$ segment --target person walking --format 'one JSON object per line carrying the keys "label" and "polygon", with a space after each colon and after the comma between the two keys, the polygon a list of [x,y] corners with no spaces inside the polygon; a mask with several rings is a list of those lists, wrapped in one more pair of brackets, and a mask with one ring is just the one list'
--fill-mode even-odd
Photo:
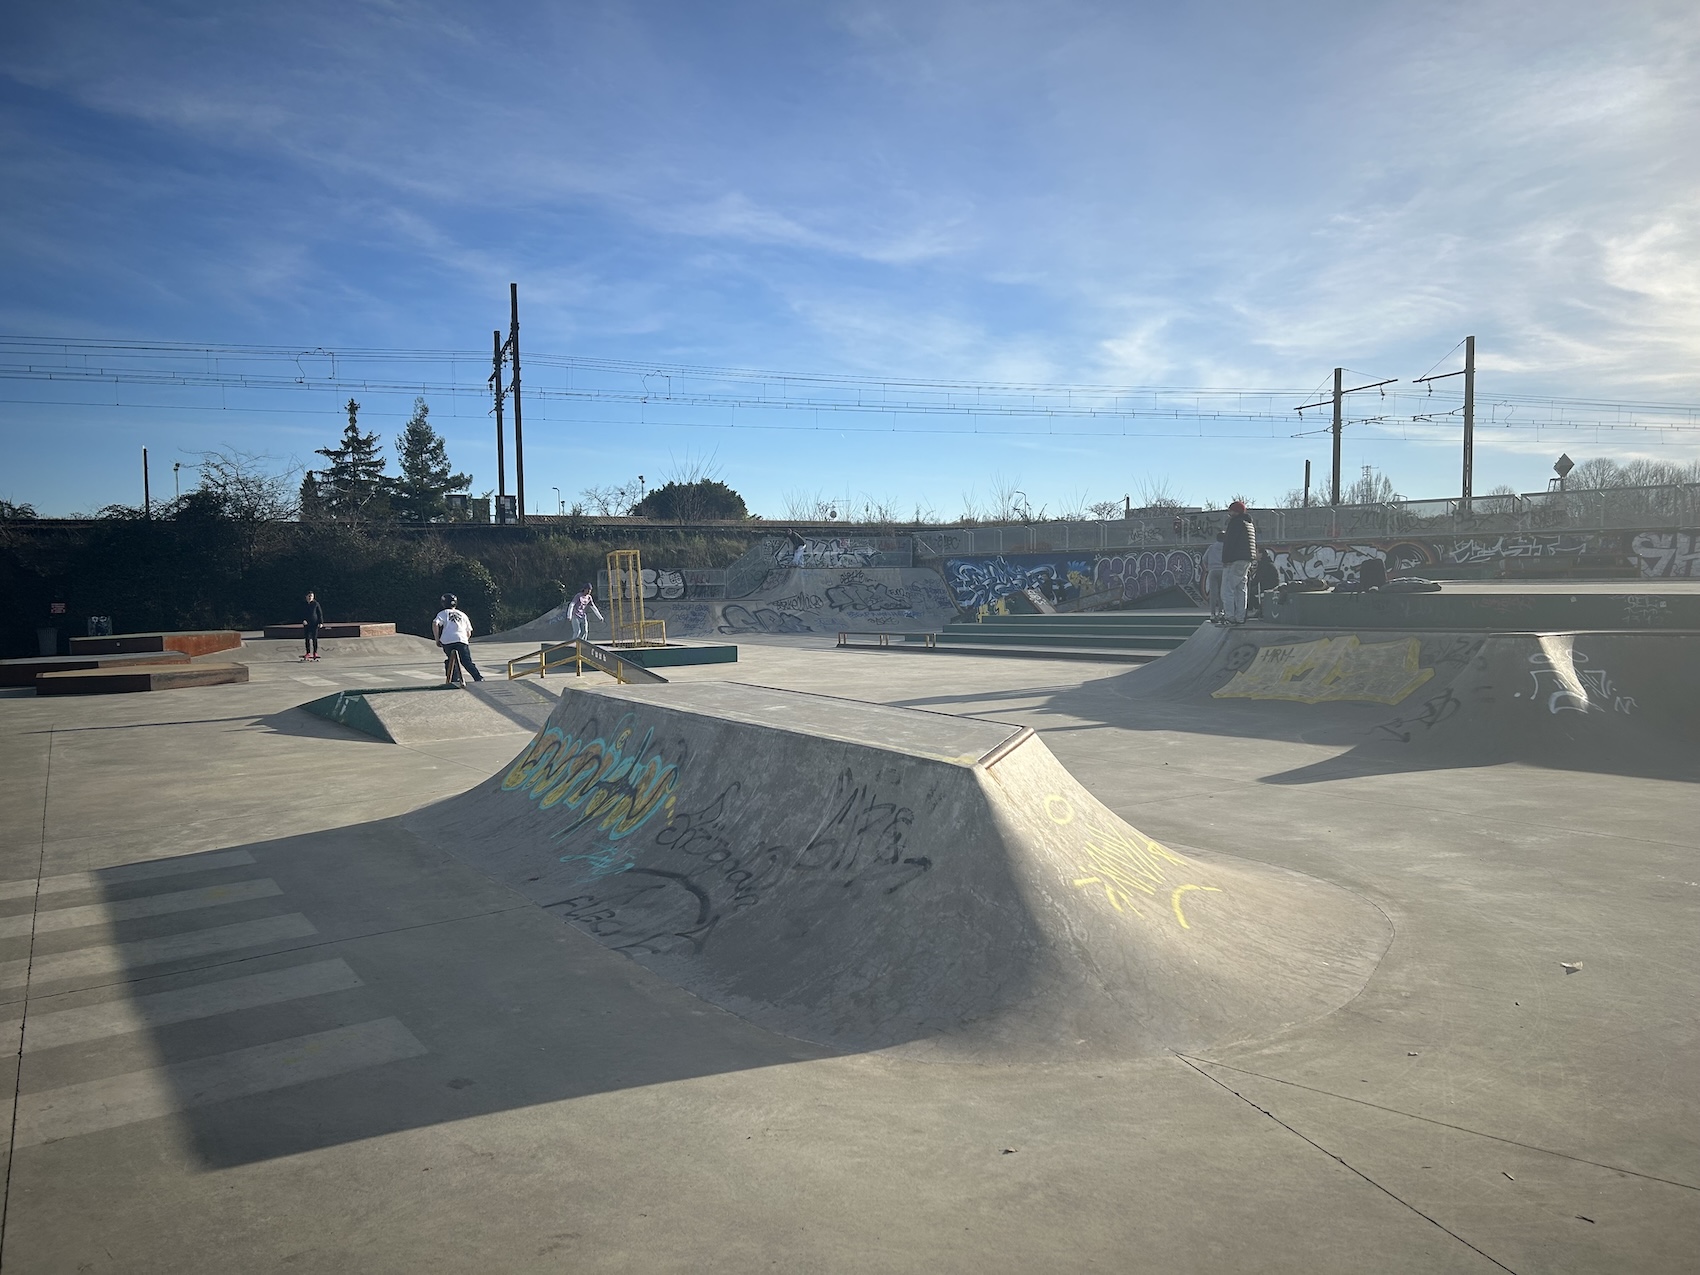
{"label": "person walking", "polygon": [[596,606],[593,595],[593,589],[591,583],[586,583],[570,602],[568,609],[568,617],[572,624],[572,641],[588,641],[588,614],[594,614],[597,620],[601,622],[605,618]]}
{"label": "person walking", "polygon": [[305,653],[300,657],[304,661],[317,661],[319,657],[319,631],[324,621],[323,612],[314,592],[310,591],[305,594],[302,618]]}
{"label": "person walking", "polygon": [[484,680],[472,659],[469,643],[473,625],[469,617],[459,609],[457,595],[443,594],[441,600],[443,608],[433,620],[433,633],[439,645],[445,652],[445,679],[448,684],[464,685],[464,673],[470,673],[475,683]]}
{"label": "person walking", "polygon": [[1256,533],[1254,524],[1243,501],[1236,500],[1229,505],[1230,516],[1224,529],[1223,546],[1223,587],[1226,622],[1231,625],[1244,624],[1246,617],[1249,573],[1257,557]]}
{"label": "person walking", "polygon": [[1222,623],[1225,617],[1222,593],[1223,571],[1223,544],[1225,532],[1219,531],[1214,541],[1208,546],[1203,557],[1205,576],[1205,594],[1212,624]]}

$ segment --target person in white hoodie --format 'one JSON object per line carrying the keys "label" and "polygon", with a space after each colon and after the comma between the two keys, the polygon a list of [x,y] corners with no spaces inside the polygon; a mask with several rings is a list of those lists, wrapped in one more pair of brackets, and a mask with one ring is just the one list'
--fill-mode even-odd
{"label": "person in white hoodie", "polygon": [[592,585],[587,582],[580,591],[569,603],[567,615],[572,624],[573,641],[588,640],[588,615],[593,613],[599,622],[605,618],[596,606],[594,601]]}
{"label": "person in white hoodie", "polygon": [[1210,623],[1221,623],[1225,618],[1223,591],[1223,543],[1226,532],[1218,532],[1215,540],[1208,546],[1202,559],[1205,572],[1205,594],[1210,613]]}

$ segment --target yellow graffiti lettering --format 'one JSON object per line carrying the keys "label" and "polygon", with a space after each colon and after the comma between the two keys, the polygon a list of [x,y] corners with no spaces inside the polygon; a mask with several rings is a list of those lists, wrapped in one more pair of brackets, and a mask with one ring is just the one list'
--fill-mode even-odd
{"label": "yellow graffiti lettering", "polygon": [[1361,701],[1396,705],[1434,676],[1434,669],[1420,667],[1420,640],[1414,637],[1385,643],[1361,644],[1355,634],[1298,644],[1260,648],[1250,664],[1236,673],[1226,686],[1212,693],[1213,698],[1248,698],[1260,700],[1280,700],[1312,704],[1333,701]]}
{"label": "yellow graffiti lettering", "polygon": [[1181,895],[1189,891],[1220,892],[1220,888],[1193,884],[1186,884],[1175,889],[1171,896],[1171,905],[1178,924],[1184,929],[1190,929],[1181,907]]}

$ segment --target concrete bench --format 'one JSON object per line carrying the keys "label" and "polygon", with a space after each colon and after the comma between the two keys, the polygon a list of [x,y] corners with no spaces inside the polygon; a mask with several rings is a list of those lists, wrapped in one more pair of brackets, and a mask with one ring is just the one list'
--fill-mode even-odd
{"label": "concrete bench", "polygon": [[70,670],[37,674],[35,681],[37,695],[75,695],[155,691],[250,681],[247,665],[231,663],[139,665],[125,667]]}

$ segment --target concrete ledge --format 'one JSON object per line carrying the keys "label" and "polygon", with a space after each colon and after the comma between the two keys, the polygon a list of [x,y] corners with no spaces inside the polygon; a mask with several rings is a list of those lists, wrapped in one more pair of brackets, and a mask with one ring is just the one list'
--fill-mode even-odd
{"label": "concrete ledge", "polygon": [[98,637],[71,638],[70,643],[71,655],[110,654],[174,651],[193,656],[238,648],[242,643],[241,633],[234,630],[190,631],[135,633]]}
{"label": "concrete ledge", "polygon": [[191,657],[178,651],[132,653],[117,655],[75,655],[27,658],[0,661],[0,686],[33,686],[39,673],[150,665],[180,665],[189,663]]}
{"label": "concrete ledge", "polygon": [[608,648],[626,662],[648,668],[737,662],[738,647],[732,644],[687,646],[670,644],[666,647]]}
{"label": "concrete ledge", "polygon": [[[334,639],[393,636],[397,633],[395,623],[363,622],[323,623],[318,632],[319,639]],[[304,625],[300,623],[264,626],[263,637],[271,640],[287,639],[302,640],[304,636]]]}
{"label": "concrete ledge", "polygon": [[232,663],[141,665],[127,667],[86,669],[40,673],[35,680],[37,695],[65,695],[119,693],[179,689],[188,687],[249,682],[249,671],[246,665]]}

